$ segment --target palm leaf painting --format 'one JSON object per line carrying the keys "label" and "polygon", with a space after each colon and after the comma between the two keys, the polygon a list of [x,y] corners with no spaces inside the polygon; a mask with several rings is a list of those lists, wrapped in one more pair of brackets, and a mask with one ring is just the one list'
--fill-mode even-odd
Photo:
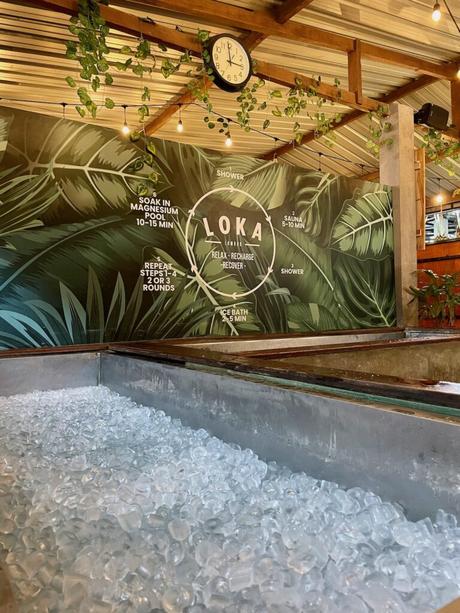
{"label": "palm leaf painting", "polygon": [[[0,111],[0,348],[56,346],[66,344],[211,335],[238,335],[251,333],[302,332],[393,325],[395,320],[391,197],[385,187],[243,156],[226,156],[194,147],[155,139],[156,154],[152,163],[159,176],[159,184],[147,194],[155,212],[159,202],[174,208],[167,216],[168,223],[162,227],[130,206],[139,202],[137,188],[151,171],[138,163],[144,145],[130,142],[111,129],[19,111]],[[241,268],[224,268],[216,252],[225,248],[225,235],[210,243],[204,228],[204,212],[194,217],[187,240],[184,232],[190,210],[206,194],[232,185],[250,194],[270,216],[276,242],[265,227],[262,243],[247,247],[253,259]],[[224,189],[208,197],[206,214],[214,225],[223,214],[235,223],[236,216],[244,217],[249,228],[265,216],[250,197]],[[167,267],[175,289],[165,291],[153,284],[150,290],[142,269],[158,260]]]}
{"label": "palm leaf painting", "polygon": [[363,193],[357,191],[352,199],[345,201],[342,211],[333,227],[330,244],[332,248],[361,259],[366,259],[370,258],[381,259],[391,254],[393,250],[393,220],[390,196],[388,191],[382,189],[373,192]]}
{"label": "palm leaf painting", "polygon": [[15,176],[15,168],[0,171],[0,241],[8,236],[17,232],[43,225],[40,218],[57,199],[58,193],[47,175],[25,175]]}
{"label": "palm leaf painting", "polygon": [[[211,189],[216,189],[232,185],[249,193],[268,210],[276,209],[279,207],[288,206],[291,198],[291,188],[296,172],[296,168],[285,164],[277,164],[273,162],[268,162],[244,156],[226,156],[221,158],[216,167],[216,171],[212,182]],[[237,208],[247,206],[247,200],[244,195],[238,193],[222,192],[221,197],[228,203]]]}
{"label": "palm leaf painting", "polygon": [[[9,132],[7,150],[3,164],[15,167],[18,175],[45,175],[48,182],[54,182],[58,197],[45,219],[47,223],[75,221],[108,214],[128,212],[131,201],[137,200],[137,190],[153,170],[148,166],[136,168],[135,163],[144,152],[140,143],[132,143],[121,135],[109,129],[82,123],[19,111],[15,111],[15,117]],[[166,186],[162,177],[156,191],[161,192]]]}
{"label": "palm leaf painting", "polygon": [[7,113],[4,111],[0,113],[0,162],[1,162],[7,147],[8,141],[8,137],[10,124],[12,120],[12,115]]}
{"label": "palm leaf painting", "polygon": [[337,260],[335,269],[338,288],[344,298],[343,308],[351,319],[355,327],[394,326],[396,321],[393,262],[389,257],[376,266],[372,260],[361,262],[352,257],[344,257]]}

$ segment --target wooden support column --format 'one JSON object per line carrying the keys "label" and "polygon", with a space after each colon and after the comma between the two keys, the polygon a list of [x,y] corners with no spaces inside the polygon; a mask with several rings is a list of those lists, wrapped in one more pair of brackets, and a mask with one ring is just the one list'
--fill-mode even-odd
{"label": "wooden support column", "polygon": [[451,120],[453,125],[454,131],[456,136],[460,136],[460,78],[455,80],[451,81],[451,103],[452,113]]}
{"label": "wooden support column", "polygon": [[415,152],[415,168],[416,190],[417,223],[417,249],[421,250],[425,249],[425,228],[426,206],[426,157],[424,148],[418,148]]}
{"label": "wooden support column", "polygon": [[405,105],[393,102],[390,106],[390,115],[389,120],[392,126],[391,132],[388,136],[393,139],[393,144],[388,147],[382,147],[380,154],[380,182],[393,187],[394,244],[397,325],[402,327],[411,326],[416,326],[418,322],[417,311],[417,306],[415,302],[410,303],[411,297],[406,291],[409,286],[417,285],[417,246],[416,241],[417,219],[416,194],[414,156],[414,130],[413,109]]}
{"label": "wooden support column", "polygon": [[361,44],[360,40],[354,40],[354,50],[348,53],[348,89],[355,94],[356,103],[361,104],[363,99],[362,88]]}

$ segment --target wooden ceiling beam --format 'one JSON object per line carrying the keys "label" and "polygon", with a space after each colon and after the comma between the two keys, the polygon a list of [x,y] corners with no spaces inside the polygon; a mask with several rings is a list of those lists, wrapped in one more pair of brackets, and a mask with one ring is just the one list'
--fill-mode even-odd
{"label": "wooden ceiling beam", "polygon": [[355,40],[353,51],[348,53],[348,87],[350,91],[354,93],[356,102],[358,104],[362,104],[363,99],[362,82],[362,62],[361,43],[359,40]]}
{"label": "wooden ceiling beam", "polygon": [[273,82],[286,87],[292,87],[297,83],[301,83],[303,88],[307,89],[311,88],[320,96],[328,100],[337,101],[344,105],[364,111],[377,111],[381,104],[379,101],[361,96],[361,103],[357,103],[355,93],[324,83],[319,83],[314,79],[288,70],[263,61],[256,61],[255,74],[263,79]]}
{"label": "wooden ceiling beam", "polygon": [[[133,14],[107,6],[101,5],[101,15],[109,26],[117,30],[138,38],[141,34],[147,39],[153,42],[158,42],[166,44],[170,48],[180,51],[189,50],[192,54],[201,56],[201,46],[195,35],[185,33],[155,23],[151,23],[139,18]],[[27,0],[24,4],[55,11],[70,15],[74,15],[78,14],[78,0]]]}
{"label": "wooden ceiling beam", "polygon": [[[188,88],[183,88],[179,94],[172,99],[168,105],[157,113],[144,127],[145,132],[148,136],[152,136],[162,128],[174,115],[179,108],[192,102],[194,98]],[[250,52],[263,42],[268,36],[259,32],[251,32],[241,39]],[[277,20],[282,23],[295,14],[292,12],[295,4],[300,5],[306,2],[296,0],[288,0],[284,5],[287,10],[285,15],[278,15]],[[301,10],[304,6],[299,6],[297,10]],[[209,82],[209,86],[212,87],[212,82]]]}
{"label": "wooden ceiling beam", "polygon": [[242,8],[214,0],[171,0],[144,0],[146,5],[171,13],[177,13],[220,26],[261,33],[267,36],[275,36],[309,44],[345,52],[352,50],[353,46],[353,39],[345,36],[322,30],[316,27],[294,22],[279,23],[269,11],[260,10],[254,11]]}
{"label": "wooden ceiling beam", "polygon": [[275,8],[274,13],[275,19],[280,23],[285,23],[288,21],[302,10],[311,4],[314,0],[284,0],[284,2],[280,5]]}
{"label": "wooden ceiling beam", "polygon": [[[274,36],[308,44],[316,47],[332,49],[341,52],[348,53],[354,51],[354,38],[320,29],[314,26],[290,21],[282,25],[267,11],[252,11],[213,0],[154,0],[144,0],[151,7],[173,13],[183,14],[222,26],[263,33],[267,36]],[[380,63],[389,63],[407,67],[419,72],[445,79],[455,79],[458,67],[453,68],[450,63],[441,64],[429,61],[422,58],[377,45],[363,42],[361,46],[362,56]]]}
{"label": "wooden ceiling beam", "polygon": [[458,79],[451,82],[451,104],[452,114],[451,119],[452,125],[456,135],[460,138],[460,80]]}

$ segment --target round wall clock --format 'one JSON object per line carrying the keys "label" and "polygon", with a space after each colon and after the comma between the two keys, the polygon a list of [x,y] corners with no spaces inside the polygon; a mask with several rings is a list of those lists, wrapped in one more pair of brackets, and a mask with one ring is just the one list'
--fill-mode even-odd
{"label": "round wall clock", "polygon": [[252,75],[252,61],[249,53],[237,38],[229,34],[222,34],[212,37],[209,41],[208,45],[209,57],[207,64],[211,69],[215,84],[220,88],[228,92],[234,92],[242,90],[246,85]]}

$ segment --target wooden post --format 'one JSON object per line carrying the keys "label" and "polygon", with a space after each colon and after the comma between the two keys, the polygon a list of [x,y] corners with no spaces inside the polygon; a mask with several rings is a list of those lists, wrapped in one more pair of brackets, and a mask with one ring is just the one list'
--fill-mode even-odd
{"label": "wooden post", "polygon": [[451,81],[451,108],[452,110],[451,121],[455,130],[456,135],[460,137],[460,78],[455,80]]}
{"label": "wooden post", "polygon": [[418,148],[415,152],[416,193],[417,213],[417,250],[421,250],[425,249],[425,228],[426,206],[426,161],[425,150],[422,148]]}
{"label": "wooden post", "polygon": [[361,54],[361,44],[360,40],[354,40],[354,49],[348,53],[348,89],[355,94],[357,104],[361,104],[363,99],[362,86],[362,77]]}
{"label": "wooden post", "polygon": [[394,246],[397,324],[402,327],[416,326],[418,322],[417,311],[417,306],[415,302],[410,303],[411,297],[406,290],[410,286],[416,285],[417,279],[417,247],[416,242],[417,218],[414,155],[414,126],[413,111],[410,107],[394,102],[390,107],[390,114],[389,121],[392,127],[388,137],[393,139],[393,144],[389,146],[383,146],[380,152],[380,182],[393,187]]}

